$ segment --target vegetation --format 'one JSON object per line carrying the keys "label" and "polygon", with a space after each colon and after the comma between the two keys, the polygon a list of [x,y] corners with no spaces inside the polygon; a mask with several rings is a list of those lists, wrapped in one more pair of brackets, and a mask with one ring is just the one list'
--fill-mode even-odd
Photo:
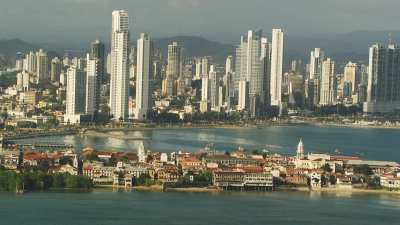
{"label": "vegetation", "polygon": [[202,172],[198,174],[195,174],[191,172],[189,172],[178,181],[175,185],[175,187],[207,187],[211,185],[212,183],[212,174],[209,172]]}
{"label": "vegetation", "polygon": [[0,171],[0,191],[14,191],[22,189],[26,191],[41,191],[63,189],[82,189],[89,190],[93,187],[93,183],[88,177],[57,173],[51,174],[45,172],[39,171],[34,171],[23,173],[18,173],[14,171],[8,170],[1,168]]}
{"label": "vegetation", "polygon": [[364,176],[369,176],[373,175],[373,172],[371,168],[367,165],[358,165],[360,166],[355,166],[354,168],[354,172],[357,174],[366,175]]}
{"label": "vegetation", "polygon": [[149,176],[151,175],[146,174],[142,174],[137,178],[135,178],[134,183],[134,185],[139,186],[150,186],[155,184],[155,181]]}
{"label": "vegetation", "polygon": [[7,73],[0,75],[0,87],[1,87],[5,88],[13,85],[16,84],[17,79],[16,78],[16,72],[9,72],[11,73]]}

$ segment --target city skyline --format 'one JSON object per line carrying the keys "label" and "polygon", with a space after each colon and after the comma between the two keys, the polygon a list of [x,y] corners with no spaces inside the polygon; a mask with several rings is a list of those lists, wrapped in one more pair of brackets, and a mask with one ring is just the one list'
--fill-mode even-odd
{"label": "city skyline", "polygon": [[[282,27],[290,35],[312,36],[320,34],[334,34],[362,30],[380,31],[385,30],[396,30],[395,20],[389,20],[392,15],[396,15],[394,10],[400,6],[399,2],[391,0],[378,3],[372,0],[362,1],[354,0],[346,3],[342,0],[321,2],[310,0],[302,0],[286,4],[281,2],[252,0],[244,2],[234,0],[228,5],[224,1],[172,0],[163,1],[155,0],[143,2],[134,0],[129,2],[121,0],[114,1],[104,0],[95,1],[91,0],[59,0],[55,1],[39,0],[34,2],[41,2],[46,4],[33,4],[24,0],[15,1],[5,0],[0,11],[0,20],[6,22],[0,25],[2,32],[0,39],[13,38],[19,38],[41,42],[53,42],[57,39],[61,42],[73,42],[78,40],[90,40],[97,38],[108,41],[108,30],[112,28],[107,21],[111,12],[116,9],[125,9],[131,12],[135,26],[130,28],[132,36],[136,37],[142,32],[150,33],[154,37],[164,37],[178,35],[197,35],[224,42],[231,42],[235,40],[234,36],[241,34],[242,30],[253,29],[269,30],[274,27]],[[235,12],[244,9],[252,14],[238,18]],[[381,8],[389,11],[386,17],[377,14]],[[150,19],[145,16],[150,13],[159,16]],[[13,18],[12,22],[13,26],[7,26],[9,19]],[[52,21],[42,27],[40,26],[48,21]],[[185,16],[185,23],[180,22]],[[54,9],[60,10],[48,10],[47,7]],[[329,11],[323,10],[329,6]],[[29,18],[23,15],[30,14]],[[315,16],[320,19],[315,21]],[[179,26],[171,26],[176,23]],[[312,11],[313,17],[309,16]]]}

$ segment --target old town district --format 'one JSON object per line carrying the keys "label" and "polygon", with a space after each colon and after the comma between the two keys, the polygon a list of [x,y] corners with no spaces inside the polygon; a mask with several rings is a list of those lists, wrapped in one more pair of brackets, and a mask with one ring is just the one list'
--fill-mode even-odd
{"label": "old town district", "polygon": [[62,173],[73,175],[82,175],[90,178],[95,187],[141,188],[180,189],[184,190],[194,188],[205,191],[221,191],[226,190],[249,191],[267,191],[291,189],[324,190],[322,189],[351,190],[366,189],[400,191],[400,166],[397,162],[375,161],[365,160],[355,156],[332,155],[323,153],[306,153],[302,140],[300,140],[294,155],[285,155],[256,150],[252,151],[239,148],[233,151],[217,151],[212,144],[209,145],[195,153],[180,151],[168,153],[152,152],[140,144],[137,152],[120,152],[95,150],[87,147],[77,153],[72,149],[56,151],[36,151],[16,146],[15,151],[10,151],[1,155],[0,166],[7,170],[17,170],[19,164],[27,168],[33,168],[47,165],[46,169],[49,174]]}

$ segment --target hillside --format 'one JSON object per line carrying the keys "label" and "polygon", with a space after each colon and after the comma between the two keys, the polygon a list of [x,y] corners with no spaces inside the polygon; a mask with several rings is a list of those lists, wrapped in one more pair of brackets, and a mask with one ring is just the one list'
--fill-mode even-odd
{"label": "hillside", "polygon": [[162,54],[165,59],[167,57],[168,45],[174,41],[178,42],[179,44],[184,46],[185,51],[186,56],[212,56],[216,62],[221,63],[225,60],[227,56],[234,53],[234,47],[233,45],[218,43],[220,42],[211,41],[201,37],[191,36],[175,36],[177,37],[161,38],[155,39],[154,42],[155,47],[161,49]]}
{"label": "hillside", "polygon": [[3,56],[14,58],[17,52],[25,52],[38,49],[38,47],[32,44],[26,42],[19,39],[12,39],[8,40],[0,40],[0,55],[5,55]]}

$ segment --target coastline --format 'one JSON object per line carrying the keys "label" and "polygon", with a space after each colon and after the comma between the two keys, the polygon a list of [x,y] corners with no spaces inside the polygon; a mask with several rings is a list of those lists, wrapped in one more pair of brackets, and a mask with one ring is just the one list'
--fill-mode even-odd
{"label": "coastline", "polygon": [[372,189],[350,188],[328,187],[318,188],[312,189],[308,187],[279,187],[274,190],[283,192],[288,191],[298,192],[319,193],[326,193],[347,194],[368,194],[389,195],[396,195],[400,196],[400,190],[397,190],[391,191],[387,189]]}
{"label": "coastline", "polygon": [[[290,192],[315,193],[320,193],[343,194],[364,194],[387,195],[393,195],[400,196],[400,190],[391,191],[386,189],[371,189],[349,188],[328,187],[312,189],[308,187],[294,187],[280,186],[275,188],[273,192],[283,192],[281,193]],[[228,192],[221,189],[214,187],[196,187],[174,188],[165,188],[161,185],[144,186],[140,186],[126,187],[122,185],[117,186],[111,185],[100,185],[93,188],[93,190],[106,188],[107,189],[112,189],[131,190],[141,192],[164,192],[197,193],[221,193]],[[251,191],[248,192],[251,193]]]}
{"label": "coastline", "polygon": [[217,188],[211,187],[195,187],[175,188],[164,188],[163,185],[140,186],[138,186],[126,187],[122,185],[98,185],[93,188],[94,190],[99,189],[113,189],[130,190],[142,192],[188,192],[209,193],[222,192],[222,190]]}

